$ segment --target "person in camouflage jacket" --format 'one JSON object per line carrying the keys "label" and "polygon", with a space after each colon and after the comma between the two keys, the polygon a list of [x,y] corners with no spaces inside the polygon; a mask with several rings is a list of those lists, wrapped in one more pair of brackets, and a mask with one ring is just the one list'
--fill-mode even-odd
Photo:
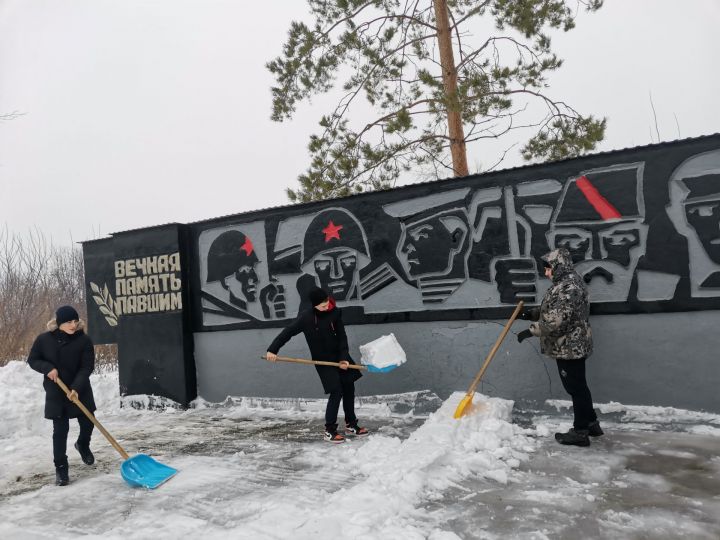
{"label": "person in camouflage jacket", "polygon": [[547,291],[541,303],[538,320],[530,325],[530,333],[540,338],[541,351],[552,358],[568,360],[587,358],[593,353],[592,333],[589,322],[590,304],[586,285],[573,267],[571,256],[564,247],[551,252],[541,258],[548,265],[551,273],[552,285]]}
{"label": "person in camouflage jacket", "polygon": [[563,385],[573,399],[574,426],[568,433],[555,433],[555,438],[562,444],[585,446],[590,444],[588,436],[598,436],[603,434],[593,407],[591,394],[586,381],[585,370],[585,361],[593,352],[592,332],[589,321],[590,303],[586,285],[574,268],[570,254],[566,248],[559,248],[545,255],[541,258],[545,266],[545,275],[552,280],[552,284],[545,294],[539,309],[527,309],[520,317],[536,321],[531,324],[530,328],[518,334],[518,342],[534,335],[540,339],[541,351],[548,356],[556,360]]}

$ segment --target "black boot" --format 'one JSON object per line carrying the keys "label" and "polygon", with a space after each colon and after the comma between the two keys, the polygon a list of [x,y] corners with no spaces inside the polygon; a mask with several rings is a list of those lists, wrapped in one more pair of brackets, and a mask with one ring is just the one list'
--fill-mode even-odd
{"label": "black boot", "polygon": [[589,432],[587,429],[583,430],[577,430],[572,428],[566,433],[555,433],[555,438],[560,444],[581,446],[586,447],[590,445]]}
{"label": "black boot", "polygon": [[68,465],[62,465],[56,467],[56,482],[55,482],[57,486],[65,486],[69,484],[69,470]]}
{"label": "black boot", "polygon": [[598,437],[604,435],[604,433],[600,426],[599,421],[597,420],[589,424],[588,428],[588,432],[589,436],[594,437]]}
{"label": "black boot", "polygon": [[93,465],[95,460],[94,456],[89,447],[81,447],[77,441],[74,445],[74,447],[80,454],[82,461],[87,465]]}

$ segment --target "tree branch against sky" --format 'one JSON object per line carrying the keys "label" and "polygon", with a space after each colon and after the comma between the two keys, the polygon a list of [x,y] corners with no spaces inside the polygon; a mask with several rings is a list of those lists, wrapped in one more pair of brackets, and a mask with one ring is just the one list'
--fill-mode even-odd
{"label": "tree branch against sky", "polygon": [[[310,166],[299,178],[300,188],[286,190],[292,201],[310,201],[393,186],[401,174],[431,169],[436,177],[468,175],[466,145],[482,150],[481,140],[502,138],[515,132],[530,133],[521,151],[525,160],[554,159],[576,156],[593,149],[604,136],[605,120],[583,115],[548,91],[548,75],[563,64],[551,49],[550,31],[570,31],[580,10],[595,11],[603,5],[601,0],[307,0],[313,23],[292,22],[282,54],[266,65],[274,77],[272,119],[279,122],[291,119],[299,103],[331,91],[342,92],[334,109],[320,118],[321,131],[309,139]],[[497,165],[499,156],[472,156]],[[492,36],[483,34],[489,22],[495,27]],[[365,117],[368,103],[376,116]]]}
{"label": "tree branch against sky", "polygon": [[15,119],[24,114],[17,111],[14,111],[10,113],[0,113],[0,121],[6,121]]}

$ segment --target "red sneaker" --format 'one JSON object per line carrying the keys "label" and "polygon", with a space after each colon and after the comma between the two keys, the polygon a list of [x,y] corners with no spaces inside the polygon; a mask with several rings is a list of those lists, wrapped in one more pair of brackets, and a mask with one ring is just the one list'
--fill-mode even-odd
{"label": "red sneaker", "polygon": [[368,436],[369,432],[366,428],[360,427],[356,424],[354,425],[346,425],[345,431],[346,435],[354,436],[359,437]]}

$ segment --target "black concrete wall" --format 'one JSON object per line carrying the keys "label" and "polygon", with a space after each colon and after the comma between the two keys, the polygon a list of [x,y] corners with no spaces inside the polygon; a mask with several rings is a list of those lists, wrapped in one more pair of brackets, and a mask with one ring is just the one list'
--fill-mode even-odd
{"label": "black concrete wall", "polygon": [[[666,342],[639,334],[653,328],[671,335],[684,335],[684,313],[696,312],[686,329],[690,333],[720,310],[720,136],[716,135],[423,184],[322,202],[274,208],[192,223],[121,233],[108,240],[85,243],[89,298],[88,310],[94,337],[119,340],[124,383],[128,391],[169,395],[164,383],[175,364],[166,358],[177,351],[170,346],[181,335],[186,389],[197,370],[201,395],[213,399],[258,390],[279,395],[317,394],[313,376],[280,378],[257,360],[269,338],[307,306],[306,291],[317,284],[331,291],[342,310],[351,340],[372,338],[360,325],[372,325],[373,333],[404,332],[412,326],[422,333],[413,345],[416,367],[393,375],[392,384],[367,383],[370,391],[434,389],[443,394],[467,385],[466,379],[492,341],[489,329],[478,330],[462,351],[442,339],[430,340],[427,328],[451,334],[459,328],[479,328],[473,321],[497,327],[520,299],[530,304],[539,302],[548,284],[541,274],[540,256],[558,246],[569,248],[590,289],[593,317],[604,316],[596,359],[613,349],[607,368],[619,373],[619,350],[631,350],[640,357],[620,387],[648,387],[639,400],[659,403],[661,389],[641,380],[640,373],[653,366],[670,368]],[[130,294],[107,264],[162,254],[178,253],[182,266],[182,310],[176,309],[174,322],[160,322],[167,314],[139,313],[128,297],[148,294],[142,283]],[[691,357],[684,365],[698,395],[716,393],[717,371],[710,362],[719,344],[714,334],[685,345]],[[167,329],[168,349],[151,343],[153,333],[140,323],[147,318]],[[454,378],[436,374],[437,358],[452,357]],[[633,343],[616,343],[605,332],[618,332],[613,320],[624,322],[620,342],[634,336]],[[540,384],[524,393],[538,399],[551,394]],[[532,352],[512,347],[521,367]],[[496,387],[514,396],[508,377]],[[677,404],[713,402],[709,399],[677,400]],[[103,304],[115,302],[110,316],[102,313]],[[609,385],[613,374],[602,372],[598,378]],[[190,331],[198,343],[192,355]],[[633,315],[644,315],[636,330]],[[267,377],[278,379],[266,390]],[[681,345],[670,353],[676,359]]]}
{"label": "black concrete wall", "polygon": [[178,223],[164,226],[118,233],[110,239],[84,244],[86,271],[88,286],[89,332],[96,343],[118,342],[120,394],[150,394],[168,397],[185,406],[197,396],[192,334],[189,310],[182,308],[189,304],[189,288],[187,271],[187,230]]}

